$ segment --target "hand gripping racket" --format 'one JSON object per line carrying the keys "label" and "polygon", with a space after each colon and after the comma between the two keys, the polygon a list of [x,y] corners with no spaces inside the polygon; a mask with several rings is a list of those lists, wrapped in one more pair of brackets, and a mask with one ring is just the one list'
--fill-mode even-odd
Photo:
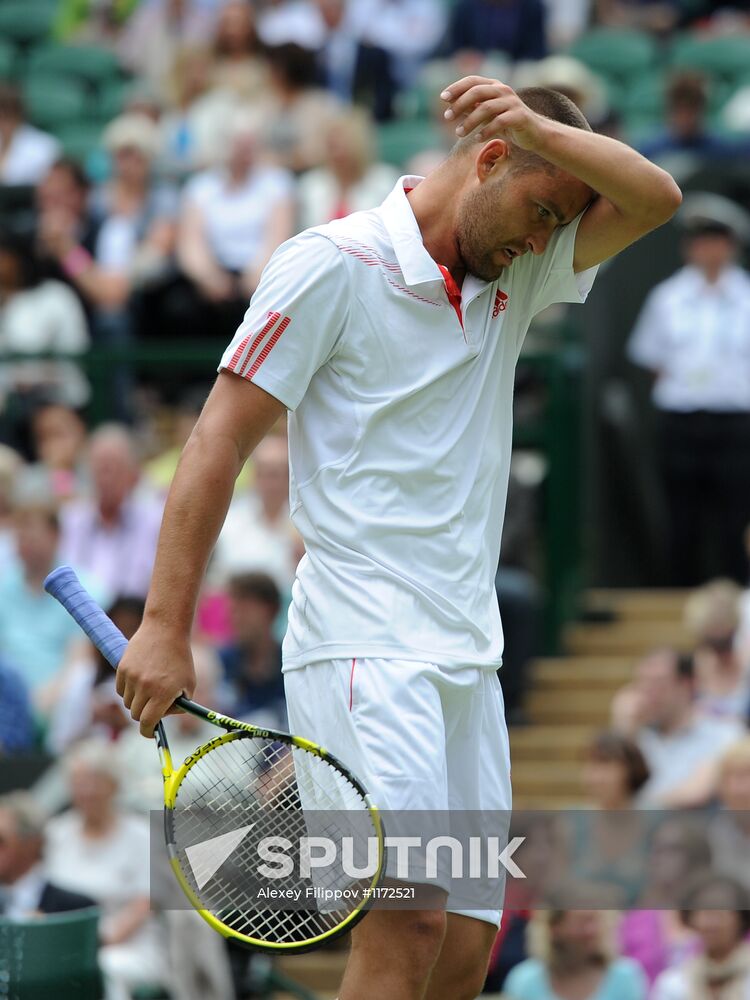
{"label": "hand gripping racket", "polygon": [[[302,738],[258,727],[223,716],[181,696],[175,702],[181,709],[224,730],[174,768],[163,724],[157,724],[155,735],[164,781],[164,828],[170,864],[189,901],[215,930],[248,946],[277,953],[299,952],[315,947],[352,928],[366,913],[384,871],[384,831],[379,813],[360,781],[339,761],[320,746]],[[115,669],[128,645],[126,639],[81,585],[71,567],[59,567],[46,578],[45,589],[60,602]]]}

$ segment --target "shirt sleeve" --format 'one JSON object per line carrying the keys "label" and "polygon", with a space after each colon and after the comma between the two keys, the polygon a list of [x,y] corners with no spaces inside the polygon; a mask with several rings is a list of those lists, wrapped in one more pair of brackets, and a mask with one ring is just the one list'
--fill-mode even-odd
{"label": "shirt sleeve", "polygon": [[349,312],[350,286],[346,264],[339,250],[325,237],[318,233],[305,232],[282,245],[274,254],[265,269],[242,323],[222,358],[218,370],[230,371],[258,385],[293,411],[299,405],[315,373],[334,356],[339,346]]}
{"label": "shirt sleeve", "polygon": [[525,255],[512,266],[521,265],[520,270],[527,283],[524,296],[530,303],[532,317],[555,302],[581,303],[585,301],[592,286],[598,270],[598,265],[578,273],[574,271],[573,264],[576,236],[583,212],[576,219],[556,230],[543,254],[539,256]]}

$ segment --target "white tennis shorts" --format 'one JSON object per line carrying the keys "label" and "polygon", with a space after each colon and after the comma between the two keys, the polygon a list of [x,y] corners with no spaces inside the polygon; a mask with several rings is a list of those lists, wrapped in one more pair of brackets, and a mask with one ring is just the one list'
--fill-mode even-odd
{"label": "white tennis shorts", "polygon": [[[434,664],[404,660],[360,658],[317,662],[284,674],[290,730],[327,748],[361,779],[381,811],[452,811],[511,812],[510,758],[501,687],[495,672],[474,668],[444,668]],[[500,925],[501,910],[470,910],[452,906],[449,894],[447,910]]]}

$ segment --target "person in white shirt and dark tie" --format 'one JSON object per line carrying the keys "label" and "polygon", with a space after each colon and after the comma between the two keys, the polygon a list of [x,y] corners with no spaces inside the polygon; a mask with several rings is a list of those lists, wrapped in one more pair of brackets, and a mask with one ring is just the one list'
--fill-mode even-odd
{"label": "person in white shirt and dark tie", "polygon": [[739,263],[742,247],[750,241],[750,217],[736,204],[718,195],[698,193],[686,197],[680,215],[684,231],[683,245],[684,267],[653,288],[646,300],[628,344],[628,358],[654,375],[652,399],[658,412],[659,458],[668,508],[668,548],[670,584],[685,586],[700,584],[710,577],[727,576],[744,583],[748,568],[741,538],[750,520],[750,275]]}

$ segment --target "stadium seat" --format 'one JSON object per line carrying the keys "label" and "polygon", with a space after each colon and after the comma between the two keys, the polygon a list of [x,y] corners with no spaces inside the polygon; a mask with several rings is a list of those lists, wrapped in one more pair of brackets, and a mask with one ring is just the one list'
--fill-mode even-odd
{"label": "stadium seat", "polygon": [[99,124],[88,122],[75,122],[57,129],[56,134],[62,145],[64,153],[83,165],[89,174],[96,179],[101,179],[107,173],[106,160],[106,155],[100,146],[102,129]]}
{"label": "stadium seat", "polygon": [[635,31],[600,28],[588,32],[573,43],[569,50],[569,54],[578,59],[594,71],[606,78],[621,84],[636,78],[653,67],[657,58],[657,50],[656,43],[649,35]]}
{"label": "stadium seat", "polygon": [[630,132],[642,132],[663,124],[665,104],[665,79],[663,73],[651,73],[645,75],[623,91],[617,105]]}
{"label": "stadium seat", "polygon": [[97,960],[99,911],[92,908],[40,917],[18,922],[0,919],[0,954],[7,957],[3,963],[3,984],[9,997],[21,997],[26,1000],[100,1000],[102,993],[102,982]]}
{"label": "stadium seat", "polygon": [[0,40],[0,78],[7,80],[13,78],[16,70],[16,54],[15,49],[12,45]]}
{"label": "stadium seat", "polygon": [[28,65],[28,74],[59,74],[78,78],[90,84],[99,86],[105,82],[119,78],[121,71],[116,58],[110,51],[93,46],[76,46],[50,45],[36,50],[31,54]]}
{"label": "stadium seat", "polygon": [[379,126],[377,135],[379,158],[383,161],[401,166],[413,156],[432,148],[442,146],[441,137],[432,122],[424,120],[392,121]]}
{"label": "stadium seat", "polygon": [[670,49],[669,60],[672,67],[682,69],[694,69],[712,77],[732,83],[748,75],[750,71],[750,37],[746,34],[736,34],[710,38],[703,38],[690,34],[685,34],[675,39]]}
{"label": "stadium seat", "polygon": [[96,117],[103,122],[109,122],[122,112],[126,97],[131,85],[128,81],[112,80],[97,88],[95,107]]}
{"label": "stadium seat", "polygon": [[41,43],[50,36],[51,26],[50,8],[44,4],[28,4],[13,0],[0,4],[0,38],[7,42],[11,42],[20,47]]}
{"label": "stadium seat", "polygon": [[34,125],[57,134],[62,126],[72,122],[80,122],[86,118],[89,103],[87,94],[82,84],[75,80],[62,75],[42,74],[32,76],[24,81],[23,91],[27,114]]}

